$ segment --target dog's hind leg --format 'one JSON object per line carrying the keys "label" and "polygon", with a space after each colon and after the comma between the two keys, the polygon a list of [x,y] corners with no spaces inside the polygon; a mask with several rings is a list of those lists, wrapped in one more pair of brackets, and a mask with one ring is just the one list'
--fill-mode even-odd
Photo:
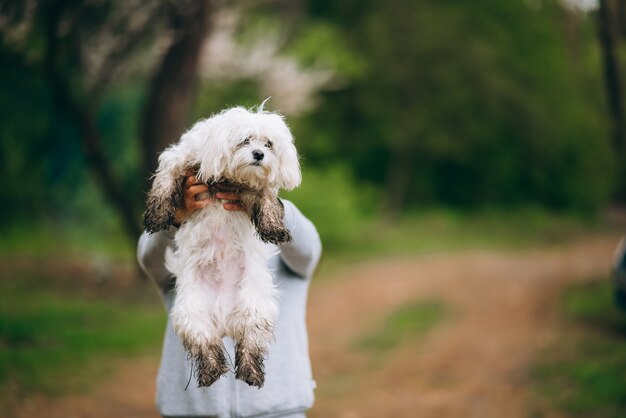
{"label": "dog's hind leg", "polygon": [[267,348],[259,345],[253,342],[253,337],[237,340],[236,345],[235,363],[236,371],[236,378],[243,381],[249,385],[261,388],[264,384],[265,380],[264,361],[267,354]]}
{"label": "dog's hind leg", "polygon": [[248,264],[248,271],[241,281],[237,298],[236,308],[232,315],[230,320],[234,338],[236,342],[235,365],[236,378],[245,382],[251,386],[262,387],[265,380],[264,361],[269,351],[270,345],[274,340],[274,330],[278,314],[277,292],[272,283],[272,277],[265,267],[260,265]]}
{"label": "dog's hind leg", "polygon": [[200,343],[196,342],[190,342],[185,339],[183,343],[189,355],[189,358],[192,363],[194,373],[197,379],[198,387],[206,387],[210,386],[218,379],[229,371],[225,355],[225,351],[223,343],[221,339],[216,339],[212,341]]}
{"label": "dog's hind leg", "polygon": [[215,298],[212,290],[206,284],[191,280],[183,275],[178,279],[176,300],[172,312],[172,320],[175,331],[180,337],[189,357],[199,386],[209,386],[223,375],[229,371],[223,343],[220,337],[210,308]]}

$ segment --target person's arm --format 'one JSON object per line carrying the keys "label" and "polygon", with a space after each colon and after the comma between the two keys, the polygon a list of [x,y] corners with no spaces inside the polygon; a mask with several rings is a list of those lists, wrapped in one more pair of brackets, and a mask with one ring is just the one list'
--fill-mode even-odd
{"label": "person's arm", "polygon": [[146,274],[158,287],[162,292],[166,292],[173,284],[173,274],[169,272],[165,266],[165,254],[167,247],[174,247],[174,236],[177,229],[173,226],[166,230],[151,234],[145,231],[138,240],[137,254],[139,265]]}
{"label": "person's arm", "polygon": [[286,228],[291,232],[292,238],[290,242],[280,245],[282,261],[287,265],[287,267],[299,276],[305,278],[312,275],[321,256],[322,248],[320,239],[317,231],[313,223],[309,220],[298,210],[294,204],[286,200],[282,200],[285,211],[284,223]]}

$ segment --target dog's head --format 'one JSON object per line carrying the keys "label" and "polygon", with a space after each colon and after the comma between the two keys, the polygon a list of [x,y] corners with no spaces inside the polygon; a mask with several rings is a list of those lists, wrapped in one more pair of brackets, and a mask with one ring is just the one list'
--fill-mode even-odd
{"label": "dog's head", "polygon": [[290,131],[281,115],[261,110],[250,111],[241,107],[235,107],[198,122],[182,136],[179,142],[167,148],[159,157],[159,166],[155,174],[152,187],[148,194],[147,207],[144,217],[145,228],[151,233],[167,228],[173,221],[176,209],[183,198],[183,185],[186,173],[189,169],[196,170],[199,180],[205,182],[218,182],[225,181],[244,185],[254,190],[268,189],[275,193],[281,188],[289,190],[298,186],[301,181],[301,175],[298,157]]}
{"label": "dog's head", "polygon": [[243,184],[255,189],[262,187],[292,189],[298,186],[301,181],[300,166],[292,135],[282,116],[262,110],[250,111],[241,107],[235,107],[224,111],[198,123],[182,137],[183,141],[189,140],[194,143],[193,147],[197,153],[196,157],[199,163],[198,176],[202,181],[221,179]]}

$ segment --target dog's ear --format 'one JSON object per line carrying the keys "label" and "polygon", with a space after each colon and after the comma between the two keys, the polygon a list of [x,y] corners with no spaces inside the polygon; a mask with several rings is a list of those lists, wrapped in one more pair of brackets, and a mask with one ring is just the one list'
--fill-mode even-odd
{"label": "dog's ear", "polygon": [[199,122],[187,135],[193,135],[193,141],[197,144],[198,152],[201,160],[198,175],[203,181],[207,181],[224,177],[227,173],[228,169],[228,165],[232,157],[232,149],[234,146],[232,136],[227,124],[223,123],[218,116]]}
{"label": "dog's ear", "polygon": [[300,185],[301,181],[301,171],[297,152],[292,140],[283,146],[278,156],[279,160],[279,168],[278,183],[279,187],[289,190],[293,189]]}
{"label": "dog's ear", "polygon": [[183,189],[186,169],[191,166],[180,146],[171,146],[163,152],[159,158],[159,166],[153,180],[152,186],[147,198],[147,207],[144,213],[144,227],[148,232],[153,233],[166,229],[173,224],[175,217],[175,209],[181,205],[183,197]]}
{"label": "dog's ear", "polygon": [[278,128],[276,132],[277,136],[277,141],[275,141],[276,149],[276,156],[278,160],[277,186],[287,190],[291,190],[297,187],[301,182],[301,174],[299,160],[293,137],[287,125],[282,117],[273,113],[270,117],[278,119],[278,123],[275,124]]}

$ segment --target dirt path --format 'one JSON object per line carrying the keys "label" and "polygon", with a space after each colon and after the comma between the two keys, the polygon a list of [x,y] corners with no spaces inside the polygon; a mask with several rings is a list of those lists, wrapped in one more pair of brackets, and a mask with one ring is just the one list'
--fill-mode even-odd
{"label": "dirt path", "polygon": [[[565,284],[597,277],[607,277],[610,268],[611,256],[617,241],[615,237],[588,240],[557,249],[517,253],[501,252],[477,252],[437,256],[419,260],[384,260],[362,265],[337,275],[343,277],[316,288],[311,297],[310,326],[313,337],[312,351],[319,388],[318,403],[310,415],[314,417],[418,417],[422,418],[527,417],[535,407],[530,404],[527,381],[528,369],[538,349],[555,337],[557,323],[554,317],[554,307],[558,292]],[[421,299],[439,299],[454,311],[453,317],[428,335],[418,349],[395,351],[380,368],[370,367],[371,362],[350,350],[352,342],[381,316],[405,303]],[[338,380],[343,382],[343,387],[333,384]]]}
{"label": "dirt path", "polygon": [[[515,418],[539,414],[528,390],[528,369],[538,351],[557,336],[558,328],[554,309],[558,291],[567,284],[596,277],[607,277],[613,251],[619,236],[604,236],[541,251],[503,252],[486,251],[441,255],[411,259],[386,259],[353,266],[315,284],[311,290],[309,312],[311,350],[318,387],[316,404],[309,416],[315,418],[329,417],[350,418],[366,417]],[[27,403],[19,416],[60,418],[157,417],[154,407],[154,381],[158,359],[149,357],[121,362],[119,371],[101,383],[90,394],[74,395],[52,400],[34,399]],[[419,345],[402,346],[374,365],[368,354],[353,350],[355,340],[367,333],[378,320],[408,301],[441,300],[452,312],[452,316],[425,336]]]}

